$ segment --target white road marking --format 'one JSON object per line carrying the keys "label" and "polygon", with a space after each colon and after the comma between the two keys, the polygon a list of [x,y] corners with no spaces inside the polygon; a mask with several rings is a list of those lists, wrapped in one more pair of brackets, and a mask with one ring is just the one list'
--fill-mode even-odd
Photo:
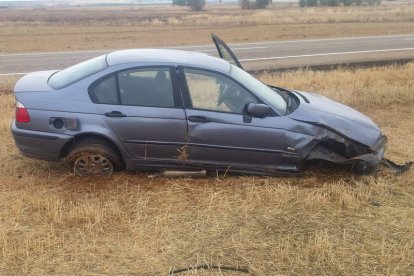
{"label": "white road marking", "polygon": [[[20,56],[24,56],[43,55],[53,55],[66,54],[85,53],[105,53],[105,51],[86,51],[82,52],[49,52],[29,53],[14,54],[8,55],[0,55],[0,57],[5,57]],[[269,47],[266,46],[262,46],[258,47],[248,47],[234,48],[231,50],[235,51],[242,50],[261,49],[265,49]],[[197,52],[217,52],[216,48],[212,49],[200,50]],[[106,52],[116,51],[118,50],[109,50]]]}
{"label": "white road marking", "polygon": [[351,40],[370,39],[391,38],[398,38],[413,37],[414,35],[412,34],[408,34],[406,35],[394,35],[374,36],[353,37],[328,38],[316,39],[292,40],[278,41],[251,42],[239,44],[228,44],[228,46],[230,46],[235,45],[233,46],[241,45],[262,44],[273,44],[294,43],[310,42],[327,41],[332,41]]}
{"label": "white road marking", "polygon": [[400,51],[405,51],[414,50],[414,48],[401,48],[399,49],[390,49],[374,50],[358,51],[342,52],[326,53],[312,54],[302,55],[286,56],[270,57],[258,58],[240,59],[239,62],[248,61],[269,60],[280,59],[298,58],[303,57],[315,57],[319,56],[340,55],[352,54],[367,53],[383,52]]}
{"label": "white road marking", "polygon": [[[227,45],[231,47],[233,46],[256,45],[276,44],[293,43],[314,42],[323,41],[333,41],[350,40],[369,39],[392,38],[405,38],[405,40],[409,40],[414,39],[414,34],[408,34],[406,35],[394,35],[374,36],[352,37],[331,38],[315,39],[296,40],[274,41],[251,42],[245,43],[231,43]],[[122,49],[102,49],[100,50],[71,51],[51,52],[34,52],[20,53],[0,54],[0,57],[27,56],[46,55],[72,54],[91,53],[104,53],[113,51],[124,50]],[[180,49],[203,48],[211,48],[211,45],[191,45],[187,46],[183,45],[184,46],[166,47],[164,48],[171,49]],[[210,51],[210,49],[206,49],[206,51]]]}
{"label": "white road marking", "polygon": [[[50,55],[71,54],[93,53],[107,53],[115,51],[124,50],[126,49],[110,49],[108,50],[95,50],[79,51],[57,52],[33,52],[27,53],[5,54],[0,54],[0,57],[4,57],[23,56],[29,56]],[[256,47],[250,47],[234,48],[231,50],[241,50],[258,49],[269,48],[266,46],[260,46]],[[214,49],[199,50],[199,52],[212,52],[217,51],[215,47]],[[180,47],[172,47],[168,48],[168,47],[165,49],[186,49],[185,45]],[[205,47],[213,47],[211,46],[202,46]],[[142,49],[148,49],[146,48],[139,48]],[[156,49],[158,48],[154,48],[152,49]]]}
{"label": "white road marking", "polygon": [[[293,40],[271,41],[252,42],[240,43],[232,43],[226,44],[230,47],[232,46],[255,45],[272,44],[295,43],[309,42],[328,41],[332,41],[339,40],[337,41],[346,40],[350,40],[369,39],[392,38],[398,38],[413,37],[414,39],[414,34],[405,34],[401,35],[393,35],[371,36],[350,37],[328,38],[313,39]],[[207,47],[210,45],[191,45],[187,46],[182,46],[170,47],[171,49],[176,48],[192,48]]]}
{"label": "white road marking", "polygon": [[[232,51],[243,50],[257,49],[261,49],[270,48],[265,46],[263,47],[249,47],[237,48],[233,48],[231,49]],[[217,52],[217,49],[212,49],[210,50],[198,50],[198,52]]]}
{"label": "white road marking", "polygon": [[0,76],[6,76],[21,75],[25,75],[29,73],[1,73]]}
{"label": "white road marking", "polygon": [[64,52],[66,51],[56,52],[33,52],[23,53],[5,54],[1,54],[0,57],[4,57],[23,56],[30,56],[47,55],[51,55],[70,54],[89,53],[101,53],[115,51],[117,50],[88,50],[86,51],[70,51]]}

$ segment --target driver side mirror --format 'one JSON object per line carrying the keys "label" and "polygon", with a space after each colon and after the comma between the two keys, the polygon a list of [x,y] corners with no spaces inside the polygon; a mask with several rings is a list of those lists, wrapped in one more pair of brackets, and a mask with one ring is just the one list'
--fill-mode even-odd
{"label": "driver side mirror", "polygon": [[246,105],[246,110],[248,114],[254,117],[258,117],[261,118],[265,117],[271,113],[272,109],[268,106],[264,104],[254,103],[250,103]]}

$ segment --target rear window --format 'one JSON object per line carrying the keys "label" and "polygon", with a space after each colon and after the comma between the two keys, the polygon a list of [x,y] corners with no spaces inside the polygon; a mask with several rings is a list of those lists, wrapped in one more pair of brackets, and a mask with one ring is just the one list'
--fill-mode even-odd
{"label": "rear window", "polygon": [[116,80],[114,75],[110,75],[112,76],[106,78],[94,85],[93,90],[92,88],[93,93],[92,94],[95,102],[97,102],[103,104],[118,104],[119,100],[118,99],[118,95],[117,91]]}
{"label": "rear window", "polygon": [[104,55],[80,63],[72,66],[60,71],[55,73],[50,77],[48,82],[51,87],[55,89],[59,89],[76,82],[82,79],[91,75],[107,68],[106,55]]}

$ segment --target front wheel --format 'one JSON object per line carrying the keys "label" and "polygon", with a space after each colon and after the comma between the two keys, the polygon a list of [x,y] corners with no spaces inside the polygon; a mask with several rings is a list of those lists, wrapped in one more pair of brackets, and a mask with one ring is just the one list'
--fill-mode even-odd
{"label": "front wheel", "polygon": [[379,169],[379,164],[374,164],[364,161],[361,160],[354,163],[353,168],[353,172],[358,175],[366,175],[374,173]]}
{"label": "front wheel", "polygon": [[85,139],[74,144],[67,157],[67,162],[73,169],[74,173],[78,176],[105,175],[111,175],[115,171],[122,169],[122,161],[118,153],[108,143],[103,140],[97,139]]}

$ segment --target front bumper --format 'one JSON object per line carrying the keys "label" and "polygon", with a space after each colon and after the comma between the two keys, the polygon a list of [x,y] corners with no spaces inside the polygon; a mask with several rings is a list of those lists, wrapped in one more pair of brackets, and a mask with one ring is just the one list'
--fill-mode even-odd
{"label": "front bumper", "polygon": [[381,163],[384,156],[385,151],[387,143],[387,137],[381,134],[381,135],[373,146],[370,149],[373,151],[370,153],[362,154],[349,159],[341,163],[352,163],[356,161],[364,161],[371,164],[379,164]]}
{"label": "front bumper", "polygon": [[60,154],[65,144],[71,140],[73,136],[62,134],[42,132],[18,128],[16,124],[15,120],[13,120],[11,128],[12,134],[14,138],[16,145],[21,153],[25,156],[38,159],[49,161],[58,161],[60,157]]}

